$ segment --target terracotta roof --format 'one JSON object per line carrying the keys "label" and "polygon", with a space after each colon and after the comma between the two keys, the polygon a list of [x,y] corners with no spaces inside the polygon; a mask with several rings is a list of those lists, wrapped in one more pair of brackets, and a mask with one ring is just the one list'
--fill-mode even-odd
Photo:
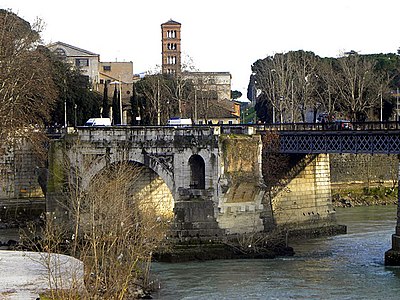
{"label": "terracotta roof", "polygon": [[178,22],[171,19],[166,22],[160,25],[165,25],[169,24],[170,25],[180,25],[182,24]]}

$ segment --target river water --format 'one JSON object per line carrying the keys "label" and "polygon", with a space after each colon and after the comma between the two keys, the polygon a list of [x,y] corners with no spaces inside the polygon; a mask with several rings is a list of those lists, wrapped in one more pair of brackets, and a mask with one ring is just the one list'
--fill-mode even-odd
{"label": "river water", "polygon": [[201,262],[177,263],[154,263],[152,267],[153,273],[160,282],[161,289],[153,295],[155,299],[308,299],[400,299],[400,267],[384,267],[384,254],[391,246],[391,236],[394,232],[396,220],[396,206],[375,206],[337,209],[338,224],[344,224],[348,226],[348,233],[344,235],[315,239],[307,241],[292,243],[296,253],[294,257],[286,257],[269,260],[220,260]]}

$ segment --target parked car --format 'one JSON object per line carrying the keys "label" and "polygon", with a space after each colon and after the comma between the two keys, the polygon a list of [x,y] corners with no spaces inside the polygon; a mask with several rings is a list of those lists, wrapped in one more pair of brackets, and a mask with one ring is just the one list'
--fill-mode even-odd
{"label": "parked car", "polygon": [[324,123],[329,122],[329,118],[327,117],[329,117],[328,113],[322,113],[321,115],[320,113],[316,119],[316,123]]}
{"label": "parked car", "polygon": [[320,113],[316,119],[316,123],[324,123],[333,122],[335,120],[335,116],[332,114],[325,113],[321,113],[321,115]]}
{"label": "parked car", "polygon": [[331,124],[333,124],[331,129],[334,130],[353,130],[353,126],[351,122],[348,120],[336,120]]}
{"label": "parked car", "polygon": [[92,118],[88,119],[84,126],[111,126],[111,119],[109,118]]}
{"label": "parked car", "polygon": [[172,118],[168,120],[167,125],[168,126],[173,126],[177,127],[177,126],[181,127],[188,126],[192,126],[192,120],[189,118]]}

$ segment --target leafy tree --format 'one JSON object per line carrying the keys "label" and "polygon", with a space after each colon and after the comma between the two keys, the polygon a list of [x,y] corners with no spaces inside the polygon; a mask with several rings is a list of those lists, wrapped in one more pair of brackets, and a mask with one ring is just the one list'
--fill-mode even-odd
{"label": "leafy tree", "polygon": [[71,65],[60,59],[48,50],[47,50],[49,59],[51,60],[52,66],[53,81],[55,82],[57,87],[59,96],[51,113],[51,120],[48,125],[64,125],[65,121],[65,103],[67,110],[67,118],[66,122],[68,126],[78,125],[82,125],[90,118],[100,116],[100,110],[102,101],[101,96],[99,93],[92,91],[92,87],[87,76],[82,75],[79,69],[71,68]]}
{"label": "leafy tree", "polygon": [[108,87],[107,80],[104,85],[103,98],[102,113],[102,117],[106,118],[109,117],[109,108],[108,91]]}
{"label": "leafy tree", "polygon": [[131,109],[131,113],[132,117],[131,120],[131,125],[141,125],[141,121],[143,109],[143,107],[139,101],[138,97],[136,92],[135,83],[133,83],[132,88],[132,96],[130,97]]}
{"label": "leafy tree", "polygon": [[388,119],[394,106],[393,101],[390,97],[390,92],[399,86],[399,58],[393,54],[381,55],[360,55],[353,50],[340,58],[320,58],[311,52],[299,51],[292,51],[287,53],[279,53],[256,61],[252,66],[253,73],[250,79],[249,91],[257,91],[257,102],[256,107],[258,116],[264,121],[269,120],[282,122],[295,121],[306,121],[306,113],[313,112],[315,121],[317,111],[324,111],[330,114],[338,114],[356,121],[379,119],[380,108],[384,109],[384,119]]}
{"label": "leafy tree", "polygon": [[234,90],[235,91],[231,91],[231,98],[234,99],[240,99],[238,98],[242,97],[242,93],[240,91]]}
{"label": "leafy tree", "polygon": [[113,97],[112,102],[112,121],[114,125],[116,124],[120,124],[120,111],[119,107],[120,100],[119,102],[120,97],[119,92],[117,88],[117,85],[115,85]]}

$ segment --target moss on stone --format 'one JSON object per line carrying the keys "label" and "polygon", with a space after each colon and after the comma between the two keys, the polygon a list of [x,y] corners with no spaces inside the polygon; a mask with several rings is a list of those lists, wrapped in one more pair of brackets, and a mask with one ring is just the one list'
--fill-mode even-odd
{"label": "moss on stone", "polygon": [[47,191],[51,193],[58,192],[62,191],[65,179],[65,167],[62,155],[63,155],[64,143],[61,139],[56,141],[52,141],[49,151],[49,175],[50,173],[49,179],[47,183]]}
{"label": "moss on stone", "polygon": [[225,134],[220,136],[220,147],[222,151],[225,168],[225,174],[229,176],[233,180],[246,180],[251,179],[257,176],[256,163],[258,160],[259,136],[254,136],[234,134]]}

